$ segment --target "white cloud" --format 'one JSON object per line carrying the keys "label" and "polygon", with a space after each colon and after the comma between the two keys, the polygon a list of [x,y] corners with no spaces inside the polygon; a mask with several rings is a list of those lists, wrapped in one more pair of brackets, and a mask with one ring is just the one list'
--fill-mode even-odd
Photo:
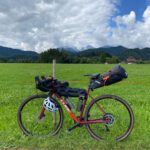
{"label": "white cloud", "polygon": [[143,15],[143,19],[142,21],[138,21],[134,18],[136,18],[135,12],[131,11],[129,15],[119,16],[118,15],[115,19],[118,26],[116,28],[112,28],[112,34],[110,42],[112,42],[112,45],[122,45],[130,48],[134,48],[138,47],[141,48],[146,47],[150,47],[150,6],[148,6],[144,12]]}
{"label": "white cloud", "polygon": [[[122,45],[128,47],[150,47],[150,5],[143,14],[143,21],[137,21],[135,12],[133,10],[128,14],[121,16],[114,16],[117,9],[117,5],[120,0],[95,0],[97,1],[89,0],[33,0],[35,1],[27,0],[0,0],[0,45],[24,49],[34,50],[38,52],[45,50],[52,47],[73,46],[80,48],[90,45],[97,47],[108,45]],[[112,27],[110,24],[111,19],[116,22],[116,27]]]}
{"label": "white cloud", "polygon": [[144,13],[143,16],[146,21],[148,20],[149,22],[150,16],[150,6],[148,7],[147,8]]}
{"label": "white cloud", "polygon": [[107,38],[109,30],[109,22],[111,18],[116,10],[116,4],[118,0],[95,0],[97,1],[89,0],[36,0],[32,1],[28,0],[24,1],[25,0],[2,0],[0,3],[0,12],[8,16],[4,18],[0,17],[0,45],[4,45],[12,47],[16,47],[25,49],[29,49],[39,51],[52,47],[75,46],[79,48],[88,45],[99,46],[103,45],[107,45]]}
{"label": "white cloud", "polygon": [[118,25],[122,24],[131,25],[135,23],[136,19],[136,15],[134,11],[131,11],[129,15],[119,16],[117,16],[115,20]]}

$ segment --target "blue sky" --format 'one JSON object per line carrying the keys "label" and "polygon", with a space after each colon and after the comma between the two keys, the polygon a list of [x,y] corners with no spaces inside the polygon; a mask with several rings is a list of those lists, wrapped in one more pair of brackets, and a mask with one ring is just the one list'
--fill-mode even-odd
{"label": "blue sky", "polygon": [[120,4],[118,5],[119,13],[118,11],[117,15],[122,15],[130,13],[130,11],[134,11],[136,13],[137,19],[137,20],[141,20],[142,18],[143,13],[148,5],[150,4],[150,0],[120,0]]}
{"label": "blue sky", "polygon": [[116,46],[121,45],[130,48],[139,48],[150,47],[150,0],[33,0],[35,1],[27,0],[0,0],[0,45],[9,47],[22,49],[27,50],[31,50],[39,52],[43,51],[49,48],[66,47],[75,47],[79,49],[82,49],[89,45],[94,47],[111,46]]}
{"label": "blue sky", "polygon": [[[134,11],[136,15],[136,21],[142,21],[143,19],[143,14],[148,5],[150,5],[150,0],[119,0],[119,1],[116,6],[117,10],[114,15],[115,16],[119,16],[117,15],[122,16],[128,14],[132,11]],[[113,17],[111,21],[110,19],[110,24],[112,27],[116,27],[116,24],[114,20],[113,21]]]}

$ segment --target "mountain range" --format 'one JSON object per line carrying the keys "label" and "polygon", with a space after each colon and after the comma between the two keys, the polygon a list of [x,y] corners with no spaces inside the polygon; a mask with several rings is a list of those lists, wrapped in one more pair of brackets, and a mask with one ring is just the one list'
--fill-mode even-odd
{"label": "mountain range", "polygon": [[[131,57],[137,60],[148,61],[150,61],[150,48],[146,48],[140,49],[139,48],[131,49],[121,46],[118,46],[114,47],[108,46],[97,48],[91,47],[93,46],[87,45],[89,46],[82,48],[85,50],[80,49],[79,51],[76,47],[65,47],[59,48],[57,49],[67,51],[67,53],[80,56],[90,56],[90,54],[99,52],[103,52],[108,55],[115,56],[117,56],[122,62],[130,57]],[[14,60],[21,59],[27,59],[31,60],[36,61],[39,59],[40,54],[33,51],[26,51],[18,49],[9,48],[9,47],[0,46],[0,59],[10,59]]]}
{"label": "mountain range", "polygon": [[126,60],[127,58],[131,57],[138,60],[150,60],[150,48],[145,48],[141,49],[137,48],[131,49],[121,46],[117,46],[115,47],[103,47],[91,49],[86,50],[83,52],[96,51],[102,51],[107,53],[113,56],[117,56],[118,57],[122,60]]}
{"label": "mountain range", "polygon": [[95,48],[91,46],[90,48],[80,51],[75,50],[75,49],[70,51],[70,49],[64,49],[70,52],[71,53],[75,53],[79,55],[82,54],[80,55],[85,55],[86,57],[87,53],[89,55],[92,53],[100,52],[104,52],[111,55],[112,56],[116,56],[121,59],[120,60],[124,61],[128,59],[130,57],[131,57],[137,60],[149,61],[150,59],[150,48],[142,48],[144,49],[134,48],[135,49],[127,48],[122,46],[118,46],[114,47],[108,46],[97,48]]}
{"label": "mountain range", "polygon": [[18,49],[9,48],[9,47],[0,46],[0,59],[10,59],[14,60],[19,59],[26,59],[33,60],[33,61],[38,59],[39,58],[39,54],[33,51],[26,51]]}

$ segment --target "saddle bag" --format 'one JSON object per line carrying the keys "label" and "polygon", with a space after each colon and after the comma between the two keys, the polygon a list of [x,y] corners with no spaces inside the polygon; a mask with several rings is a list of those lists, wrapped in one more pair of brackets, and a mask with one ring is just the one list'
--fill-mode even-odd
{"label": "saddle bag", "polygon": [[123,80],[124,79],[128,77],[128,76],[124,68],[120,66],[116,66],[101,76],[100,75],[93,79],[94,78],[91,78],[90,85],[90,89],[93,89],[91,90],[102,87],[106,85],[111,85],[118,82]]}

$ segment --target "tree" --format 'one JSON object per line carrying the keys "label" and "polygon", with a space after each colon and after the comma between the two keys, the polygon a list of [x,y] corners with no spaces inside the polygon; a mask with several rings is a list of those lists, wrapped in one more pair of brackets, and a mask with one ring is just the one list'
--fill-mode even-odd
{"label": "tree", "polygon": [[118,57],[117,56],[113,56],[110,58],[106,58],[106,62],[111,64],[115,63],[119,63],[120,61]]}

